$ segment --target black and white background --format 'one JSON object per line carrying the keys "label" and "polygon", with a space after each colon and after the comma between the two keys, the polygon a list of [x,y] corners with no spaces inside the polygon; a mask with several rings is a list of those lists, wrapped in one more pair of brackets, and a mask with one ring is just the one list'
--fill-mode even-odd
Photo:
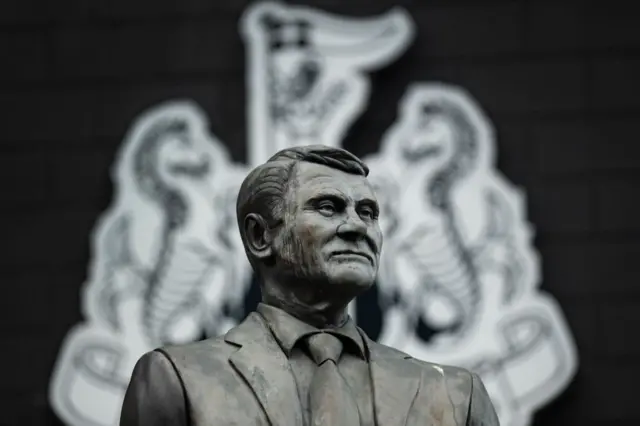
{"label": "black and white background", "polygon": [[[560,1],[352,1],[294,2],[353,17],[377,15],[396,5],[404,6],[416,23],[416,39],[395,63],[371,74],[372,91],[366,110],[350,128],[344,146],[362,156],[377,152],[384,133],[397,118],[397,105],[410,82],[417,80],[442,81],[465,87],[483,107],[495,127],[499,169],[510,181],[526,190],[528,220],[535,225],[535,245],[542,259],[541,287],[559,301],[578,348],[579,370],[564,394],[535,415],[534,425],[634,425],[640,420],[635,403],[639,375],[637,329],[640,324],[639,278],[640,232],[636,197],[640,163],[635,135],[640,109],[638,84],[640,33],[630,3],[618,1],[596,3]],[[76,1],[9,1],[0,4],[0,44],[5,57],[0,72],[4,135],[1,147],[4,238],[2,242],[0,316],[3,370],[0,425],[61,425],[51,408],[48,394],[51,374],[62,340],[70,328],[81,320],[80,289],[87,276],[91,230],[114,196],[110,169],[131,121],[145,110],[168,99],[191,98],[206,112],[212,132],[223,142],[235,163],[247,162],[245,47],[238,33],[238,19],[250,2],[236,1],[171,0],[97,3]]]}

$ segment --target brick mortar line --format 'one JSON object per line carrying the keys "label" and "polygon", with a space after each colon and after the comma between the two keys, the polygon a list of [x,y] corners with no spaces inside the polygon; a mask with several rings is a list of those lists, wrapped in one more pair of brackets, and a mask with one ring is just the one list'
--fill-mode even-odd
{"label": "brick mortar line", "polygon": [[[89,77],[85,76],[62,78],[54,80],[11,82],[3,82],[0,78],[0,92],[5,95],[8,90],[16,92],[39,92],[44,89],[65,89],[78,90],[90,88],[111,87],[115,86],[152,87],[157,85],[195,84],[210,83],[214,86],[227,87],[230,80],[235,80],[239,83],[245,83],[244,70],[239,68],[234,70],[226,70],[217,72],[210,70],[187,72],[139,73],[131,78],[125,74],[106,77]],[[238,71],[242,71],[240,79]]]}
{"label": "brick mortar line", "polygon": [[240,13],[232,13],[227,10],[223,11],[219,10],[211,10],[197,13],[181,13],[178,11],[164,13],[155,15],[143,14],[136,16],[123,16],[119,17],[99,16],[87,16],[75,18],[61,18],[51,17],[20,22],[2,22],[0,19],[0,33],[28,31],[34,28],[38,28],[44,26],[51,26],[59,28],[86,28],[93,29],[97,27],[110,28],[116,28],[121,26],[136,25],[151,25],[156,24],[160,25],[170,23],[188,23],[214,21],[218,21],[228,23],[233,17],[232,21],[237,23]]}
{"label": "brick mortar line", "polygon": [[[199,79],[215,81],[222,77],[236,77],[241,73],[244,80],[245,67],[239,62],[222,67],[206,66],[189,71],[162,71],[154,73],[142,72],[129,72],[135,76],[130,78],[124,73],[116,73],[112,75],[103,77],[99,76],[92,77],[91,72],[81,73],[77,76],[65,76],[50,78],[0,78],[0,91],[4,86],[14,88],[22,86],[40,88],[49,86],[94,85],[110,85],[138,83],[137,79],[144,77],[144,82],[148,82],[150,78],[156,78],[158,82],[171,82],[184,79]],[[585,55],[585,51],[574,54],[559,53],[550,55],[512,54],[507,53],[452,56],[448,57],[432,58],[445,60],[433,67],[429,66],[425,67],[426,76],[432,70],[437,70],[453,66],[469,65],[471,69],[496,66],[501,67],[516,66],[522,68],[550,65],[558,65],[571,64],[582,65],[586,72],[593,73],[594,62],[603,59],[611,60],[620,59],[632,61],[640,60],[640,47],[633,50],[637,57],[629,58],[629,49],[621,48],[618,52],[614,49],[606,49],[598,54]],[[51,69],[57,68],[53,65],[55,54],[47,54],[47,61]],[[563,59],[560,61],[549,61],[549,59]],[[478,59],[488,60],[479,64]],[[421,68],[419,63],[417,67],[412,68]]]}
{"label": "brick mortar line", "polygon": [[[617,171],[615,166],[608,169],[593,169],[581,171],[565,172],[539,172],[533,173],[531,177],[537,180],[538,184],[546,185],[553,184],[576,184],[580,183],[590,187],[595,190],[597,186],[607,181],[632,180],[638,180],[640,183],[640,165],[633,167],[620,167]],[[585,179],[593,176],[592,180]]]}
{"label": "brick mortar line", "polygon": [[[591,231],[571,233],[567,232],[545,232],[536,227],[536,239],[535,244],[536,248],[542,250],[556,246],[573,246],[590,249],[591,248],[606,245],[631,245],[640,249],[640,230],[614,231]],[[540,237],[544,238],[545,242],[541,245]],[[638,289],[640,292],[640,285]]]}
{"label": "brick mortar line", "polygon": [[[2,27],[11,28],[30,27],[43,24],[64,24],[72,26],[82,26],[111,25],[123,23],[133,23],[189,21],[199,21],[214,18],[221,18],[226,21],[231,17],[235,23],[239,17],[247,10],[247,6],[240,6],[233,8],[210,8],[203,11],[195,11],[175,10],[153,14],[136,13],[111,16],[88,12],[81,16],[69,18],[68,17],[50,16],[43,18],[31,18],[0,21],[0,32]],[[409,12],[425,13],[435,10],[475,10],[489,6],[501,6],[507,4],[503,1],[496,0],[482,3],[481,5],[474,1],[452,4],[446,1],[437,2],[431,2],[429,6],[419,5],[403,8]],[[321,5],[309,5],[301,4],[301,6],[309,6],[313,9],[355,18],[364,18],[375,16],[376,13],[355,13],[351,10],[338,11],[333,8],[337,6],[342,6],[342,1],[336,1],[332,3]],[[383,13],[393,8],[393,3],[389,2],[388,6],[376,14]],[[362,0],[360,4],[370,4],[370,0]],[[329,8],[334,10],[328,11]]]}

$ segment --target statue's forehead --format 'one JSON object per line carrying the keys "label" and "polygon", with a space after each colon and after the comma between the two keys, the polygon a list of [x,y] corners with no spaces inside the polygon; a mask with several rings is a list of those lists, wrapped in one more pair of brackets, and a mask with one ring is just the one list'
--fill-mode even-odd
{"label": "statue's forehead", "polygon": [[374,192],[370,184],[364,176],[345,172],[327,166],[311,163],[302,162],[298,164],[297,171],[295,176],[297,192],[300,197],[308,198],[317,193],[322,193],[329,192],[343,195],[348,198],[358,199],[367,198],[375,199]]}

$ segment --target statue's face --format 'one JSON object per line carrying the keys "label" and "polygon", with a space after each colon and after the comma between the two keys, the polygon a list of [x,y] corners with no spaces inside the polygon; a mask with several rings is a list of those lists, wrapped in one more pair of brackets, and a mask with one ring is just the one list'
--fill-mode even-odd
{"label": "statue's face", "polygon": [[374,283],[378,268],[382,237],[381,229],[378,223],[378,204],[372,188],[365,177],[347,173],[322,165],[302,162],[298,164],[295,184],[288,194],[288,207],[278,255],[299,276],[306,278],[303,282],[315,282],[331,293],[352,297],[367,289]]}

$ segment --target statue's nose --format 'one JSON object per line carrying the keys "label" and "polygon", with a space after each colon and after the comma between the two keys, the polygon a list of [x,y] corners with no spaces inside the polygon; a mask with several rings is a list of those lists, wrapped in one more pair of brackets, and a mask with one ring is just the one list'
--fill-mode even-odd
{"label": "statue's nose", "polygon": [[338,234],[344,238],[355,240],[361,238],[366,235],[367,227],[363,220],[359,217],[357,213],[353,212],[348,212],[346,220],[341,224],[337,227]]}

